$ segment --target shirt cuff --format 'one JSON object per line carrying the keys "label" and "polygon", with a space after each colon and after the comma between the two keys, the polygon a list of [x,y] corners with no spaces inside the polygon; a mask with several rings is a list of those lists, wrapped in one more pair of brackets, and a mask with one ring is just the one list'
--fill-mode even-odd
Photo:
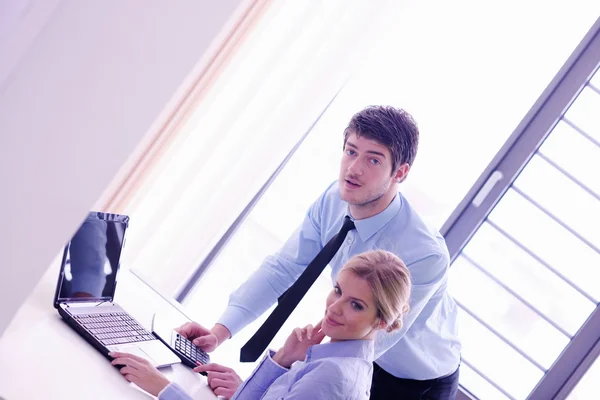
{"label": "shirt cuff", "polygon": [[277,371],[282,371],[282,373],[285,373],[289,371],[289,368],[283,367],[273,360],[273,358],[276,353],[276,351],[269,349],[265,357],[264,363],[269,364],[269,370],[274,372],[273,373],[275,374],[279,372]]}
{"label": "shirt cuff", "polygon": [[[272,385],[272,383],[282,375],[289,371],[288,369],[281,366],[275,362],[271,357],[275,355],[275,351],[269,350],[260,363],[250,376],[249,378],[245,380],[239,388],[236,394],[239,396],[243,391],[247,398],[253,398],[252,394],[263,393]],[[238,398],[235,395],[234,398]]]}
{"label": "shirt cuff", "polygon": [[192,398],[178,385],[174,383],[169,383],[157,396],[159,400],[192,400]]}
{"label": "shirt cuff", "polygon": [[244,322],[249,319],[248,311],[236,306],[228,306],[225,311],[222,315],[216,322],[225,326],[230,332],[232,337],[240,331],[248,323]]}
{"label": "shirt cuff", "polygon": [[281,366],[275,362],[272,358],[275,354],[275,351],[269,349],[262,361],[248,380],[250,383],[265,390],[278,378],[285,373],[289,371],[288,369]]}

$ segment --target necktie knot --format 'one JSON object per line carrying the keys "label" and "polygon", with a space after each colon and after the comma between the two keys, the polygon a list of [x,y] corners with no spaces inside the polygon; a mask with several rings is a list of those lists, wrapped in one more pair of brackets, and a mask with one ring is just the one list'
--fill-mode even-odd
{"label": "necktie knot", "polygon": [[350,216],[345,216],[342,227],[340,231],[340,233],[344,234],[354,229],[355,229],[355,224],[353,220],[352,220]]}

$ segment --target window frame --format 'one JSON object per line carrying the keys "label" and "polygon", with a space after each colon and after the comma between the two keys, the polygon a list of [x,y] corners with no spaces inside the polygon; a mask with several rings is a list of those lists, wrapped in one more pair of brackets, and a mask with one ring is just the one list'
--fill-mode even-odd
{"label": "window frame", "polygon": [[[446,239],[452,263],[454,261],[510,187],[546,138],[551,132],[600,66],[600,18],[599,18],[537,101],[468,193],[443,226],[441,232]],[[565,399],[600,353],[600,306],[597,306],[557,359],[530,393],[527,399]],[[461,400],[476,398],[461,386],[457,399]]]}

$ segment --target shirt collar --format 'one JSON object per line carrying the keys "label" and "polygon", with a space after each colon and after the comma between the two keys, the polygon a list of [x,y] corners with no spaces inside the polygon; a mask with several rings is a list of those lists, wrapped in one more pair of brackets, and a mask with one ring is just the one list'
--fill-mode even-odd
{"label": "shirt collar", "polygon": [[[402,204],[399,193],[398,192],[388,207],[378,214],[368,218],[354,221],[356,229],[362,241],[366,241],[382,228],[398,213],[401,208]],[[346,213],[351,216],[349,206]]]}
{"label": "shirt collar", "polygon": [[372,362],[374,358],[374,340],[346,340],[348,341],[332,342],[311,346],[307,351],[306,363],[329,357],[353,357],[363,359],[369,362]]}

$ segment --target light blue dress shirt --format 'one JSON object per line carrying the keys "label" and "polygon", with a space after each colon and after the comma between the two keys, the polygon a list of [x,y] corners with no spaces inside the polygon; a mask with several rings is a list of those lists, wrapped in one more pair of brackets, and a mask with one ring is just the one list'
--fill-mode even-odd
{"label": "light blue dress shirt", "polygon": [[195,400],[184,391],[180,386],[175,383],[171,383],[167,386],[159,393],[158,398],[160,400]]}
{"label": "light blue dress shirt", "polygon": [[369,399],[373,368],[374,345],[372,340],[353,340],[347,341],[323,344],[312,346],[308,349],[305,361],[294,363],[289,370],[278,365],[271,357],[276,353],[270,350],[249,378],[239,388],[231,400],[274,400],[278,399],[293,400],[319,399],[328,400],[342,399],[347,400],[365,400]]}
{"label": "light blue dress shirt", "polygon": [[[402,378],[421,380],[438,378],[452,373],[459,367],[461,347],[457,332],[457,306],[447,290],[449,255],[445,242],[439,232],[426,224],[400,192],[385,210],[370,218],[355,221],[356,230],[350,231],[341,247],[330,263],[334,280],[342,267],[352,256],[369,250],[382,249],[398,255],[405,263],[410,271],[412,280],[412,292],[409,312],[405,317],[402,329],[391,333],[379,331],[375,345],[375,362],[392,375]],[[227,327],[233,335],[265,312],[288,287],[295,281],[310,262],[324,246],[340,229],[345,215],[350,215],[348,204],[340,198],[337,180],[311,206],[302,224],[277,253],[267,258],[255,273],[230,296],[228,306],[218,322]]]}
{"label": "light blue dress shirt", "polygon": [[[274,351],[269,350],[252,374],[243,382],[234,395],[230,400],[274,400],[278,399],[293,400],[334,400],[338,399],[349,400],[368,400],[369,396],[373,370],[374,344],[373,340],[352,340],[316,345],[309,348],[304,361],[294,363],[290,369],[285,368],[273,361]],[[193,400],[178,384],[171,383],[158,396],[159,400]]]}

